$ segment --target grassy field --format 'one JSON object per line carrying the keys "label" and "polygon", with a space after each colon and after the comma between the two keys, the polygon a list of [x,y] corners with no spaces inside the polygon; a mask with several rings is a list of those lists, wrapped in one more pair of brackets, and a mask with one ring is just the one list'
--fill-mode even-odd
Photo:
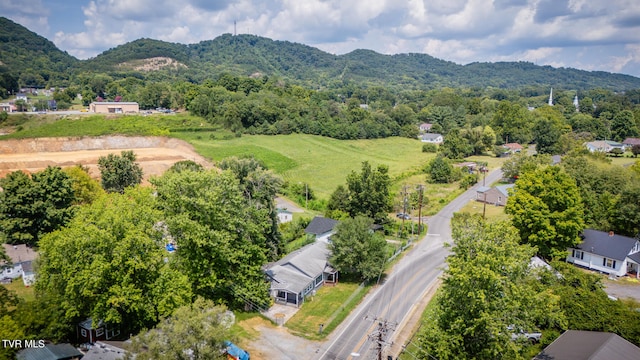
{"label": "grassy field", "polygon": [[18,297],[25,301],[31,301],[35,300],[34,287],[26,287],[21,278],[13,280],[11,284],[1,285],[9,290],[14,291]]}
{"label": "grassy field", "polygon": [[263,135],[245,135],[235,138],[219,139],[215,132],[181,132],[173,135],[193,144],[197,151],[204,156],[217,161],[229,156],[242,156],[251,155],[261,160],[271,169],[283,176],[284,180],[307,183],[319,197],[327,198],[338,185],[345,184],[346,176],[353,170],[359,171],[362,161],[368,161],[374,166],[381,164],[388,165],[390,175],[394,177],[406,172],[414,172],[435,155],[421,152],[420,143],[413,139],[401,138],[392,138],[368,140],[338,140],[324,137],[302,134],[269,136]]}
{"label": "grassy field", "polygon": [[[509,216],[505,213],[504,206],[498,206],[490,204],[486,204],[486,211],[485,216],[488,221],[495,221],[508,220]],[[484,210],[483,203],[472,200],[458,212],[465,213],[477,214],[482,215]]]}
{"label": "grassy field", "polygon": [[[347,282],[340,282],[335,286],[324,286],[319,289],[314,297],[306,301],[299,311],[285,324],[292,334],[315,340],[319,340],[324,338],[333,331],[356,306],[366,294],[370,287],[366,286],[361,289],[357,283]],[[318,333],[320,324],[324,324],[322,333]]]}

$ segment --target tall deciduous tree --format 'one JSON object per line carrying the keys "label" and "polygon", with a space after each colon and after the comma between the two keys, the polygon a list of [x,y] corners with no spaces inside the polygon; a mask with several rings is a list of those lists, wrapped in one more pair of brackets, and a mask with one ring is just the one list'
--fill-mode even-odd
{"label": "tall deciduous tree", "polygon": [[511,215],[514,226],[519,230],[521,242],[537,247],[539,255],[546,258],[562,257],[566,255],[566,248],[577,245],[580,241],[579,234],[584,228],[582,200],[576,182],[564,170],[556,166],[547,166],[522,174],[515,184],[513,196],[510,197],[506,207],[506,212]]}
{"label": "tall deciduous tree", "polygon": [[389,193],[390,179],[388,172],[388,167],[384,165],[380,165],[374,170],[366,160],[362,164],[361,173],[351,172],[347,177],[347,186],[349,198],[347,211],[351,217],[362,215],[371,218],[378,224],[382,224],[388,222],[388,213],[392,210],[392,206]]}
{"label": "tall deciduous tree", "polygon": [[82,208],[67,227],[47,235],[40,241],[40,267],[36,284],[36,293],[53,297],[62,310],[63,318],[56,320],[60,323],[71,324],[89,317],[112,324],[120,324],[122,331],[136,332],[145,327],[153,326],[161,317],[169,315],[178,307],[191,302],[192,298],[191,288],[186,276],[173,268],[173,260],[165,250],[164,233],[157,226],[161,219],[161,213],[155,209],[155,199],[150,188],[128,189],[124,195],[115,193],[101,197],[90,205]]}
{"label": "tall deciduous tree", "polygon": [[152,179],[169,231],[177,245],[176,255],[179,267],[188,277],[194,293],[208,299],[225,302],[233,307],[241,307],[247,304],[268,305],[268,284],[265,280],[261,267],[268,261],[271,248],[266,235],[270,231],[272,224],[269,217],[244,197],[243,188],[234,173],[228,170],[221,173],[215,170],[193,172],[187,170],[180,172],[166,172],[162,177]]}
{"label": "tall deciduous tree", "polygon": [[120,156],[115,154],[110,154],[105,157],[100,157],[98,161],[98,166],[101,173],[101,186],[108,192],[116,192],[123,193],[126,187],[137,185],[141,183],[143,172],[140,166],[135,162],[136,156],[133,151],[122,151]]}
{"label": "tall deciduous tree", "polygon": [[330,248],[332,252],[330,262],[339,272],[353,274],[364,280],[374,278],[380,275],[385,266],[386,258],[386,241],[382,235],[374,232],[371,227],[373,224],[373,220],[363,216],[357,216],[354,218],[348,218],[341,221],[336,227],[336,232],[332,237]]}
{"label": "tall deciduous tree", "polygon": [[29,177],[26,173],[19,171],[8,174],[6,178],[0,179],[0,186],[3,190],[0,194],[0,229],[6,242],[13,243],[26,243],[35,246],[41,236],[58,228],[66,223],[71,217],[73,213],[72,203],[75,199],[71,179],[58,167],[48,167],[48,168]]}
{"label": "tall deciduous tree", "polygon": [[125,359],[150,360],[169,360],[182,359],[197,360],[220,359],[225,348],[225,342],[230,336],[231,319],[226,315],[226,306],[215,305],[212,301],[199,298],[193,304],[185,305],[177,309],[172,316],[162,320],[156,327],[147,332],[142,333],[132,339],[131,351],[126,355]]}
{"label": "tall deciduous tree", "polygon": [[527,245],[519,245],[517,230],[505,222],[486,224],[478,215],[456,214],[452,220],[452,236],[455,244],[452,248],[452,255],[447,258],[448,267],[445,271],[441,293],[437,300],[433,321],[426,323],[426,329],[421,335],[419,359],[524,359],[523,343],[512,341],[508,326],[527,331],[536,331],[538,327],[563,326],[566,321],[559,310],[558,297],[536,288],[537,281],[534,270],[528,265],[535,250]]}
{"label": "tall deciduous tree", "polygon": [[260,223],[267,225],[269,226],[263,230],[266,238],[266,243],[269,248],[269,260],[273,261],[280,257],[284,252],[284,248],[278,228],[278,222],[276,205],[274,200],[283,183],[281,178],[280,178],[264,167],[254,158],[238,158],[233,157],[222,160],[219,165],[221,169],[230,170],[238,180],[240,185],[240,189],[249,205],[253,208],[254,217],[260,217]]}
{"label": "tall deciduous tree", "polygon": [[444,156],[450,159],[461,159],[473,153],[473,149],[466,138],[460,135],[460,130],[454,129],[445,136],[443,144],[440,146],[440,150]]}

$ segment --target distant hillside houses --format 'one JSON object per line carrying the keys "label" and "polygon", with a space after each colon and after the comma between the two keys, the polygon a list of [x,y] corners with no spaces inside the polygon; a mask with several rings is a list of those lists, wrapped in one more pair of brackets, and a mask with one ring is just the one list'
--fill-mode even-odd
{"label": "distant hillside houses", "polygon": [[441,134],[431,133],[426,133],[424,134],[423,134],[418,137],[421,141],[421,142],[438,144],[442,144],[443,142],[443,137]]}
{"label": "distant hillside houses", "polygon": [[626,138],[622,143],[626,149],[630,149],[634,146],[636,145],[640,146],[640,138]]}
{"label": "distant hillside houses", "polygon": [[586,143],[585,145],[590,152],[603,152],[607,153],[612,151],[612,150],[617,148],[623,150],[624,152],[625,148],[623,144],[618,142],[607,140],[602,140],[598,141],[594,141]]}
{"label": "distant hillside houses", "polygon": [[1,260],[0,265],[0,270],[2,271],[0,275],[0,281],[5,282],[10,282],[15,279],[22,277],[23,283],[27,286],[32,285],[35,281],[35,275],[32,263],[38,256],[37,252],[23,244],[15,245],[3,244],[4,250],[10,260],[10,264]]}

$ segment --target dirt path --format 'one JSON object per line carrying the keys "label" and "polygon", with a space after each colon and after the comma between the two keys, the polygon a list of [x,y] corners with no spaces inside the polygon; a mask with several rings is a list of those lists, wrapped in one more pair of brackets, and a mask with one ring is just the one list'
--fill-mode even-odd
{"label": "dirt path", "polygon": [[99,173],[97,165],[99,157],[127,150],[133,151],[137,157],[137,162],[142,166],[145,182],[149,177],[160,175],[176,162],[183,160],[192,160],[202,165],[206,168],[211,168],[212,164],[205,158],[195,152],[191,145],[181,140],[158,137],[142,137],[107,136],[103,137],[65,138],[56,138],[13,140],[0,141],[0,178],[13,171],[20,170],[32,173],[42,170],[49,166],[56,166],[65,167],[77,165],[88,167],[92,177],[99,178]]}

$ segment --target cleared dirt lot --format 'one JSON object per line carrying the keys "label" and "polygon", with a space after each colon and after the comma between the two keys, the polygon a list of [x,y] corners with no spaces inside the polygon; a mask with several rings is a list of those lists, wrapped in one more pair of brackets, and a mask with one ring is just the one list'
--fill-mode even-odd
{"label": "cleared dirt lot", "polygon": [[104,136],[100,137],[65,138],[47,138],[0,141],[0,178],[13,171],[21,170],[31,173],[39,171],[49,166],[69,167],[79,164],[89,168],[91,176],[98,178],[100,174],[97,165],[99,157],[127,150],[133,151],[137,156],[137,161],[142,167],[145,182],[151,176],[160,175],[176,162],[183,160],[192,160],[202,165],[206,168],[211,168],[212,164],[206,159],[195,152],[191,145],[181,140],[159,137]]}

